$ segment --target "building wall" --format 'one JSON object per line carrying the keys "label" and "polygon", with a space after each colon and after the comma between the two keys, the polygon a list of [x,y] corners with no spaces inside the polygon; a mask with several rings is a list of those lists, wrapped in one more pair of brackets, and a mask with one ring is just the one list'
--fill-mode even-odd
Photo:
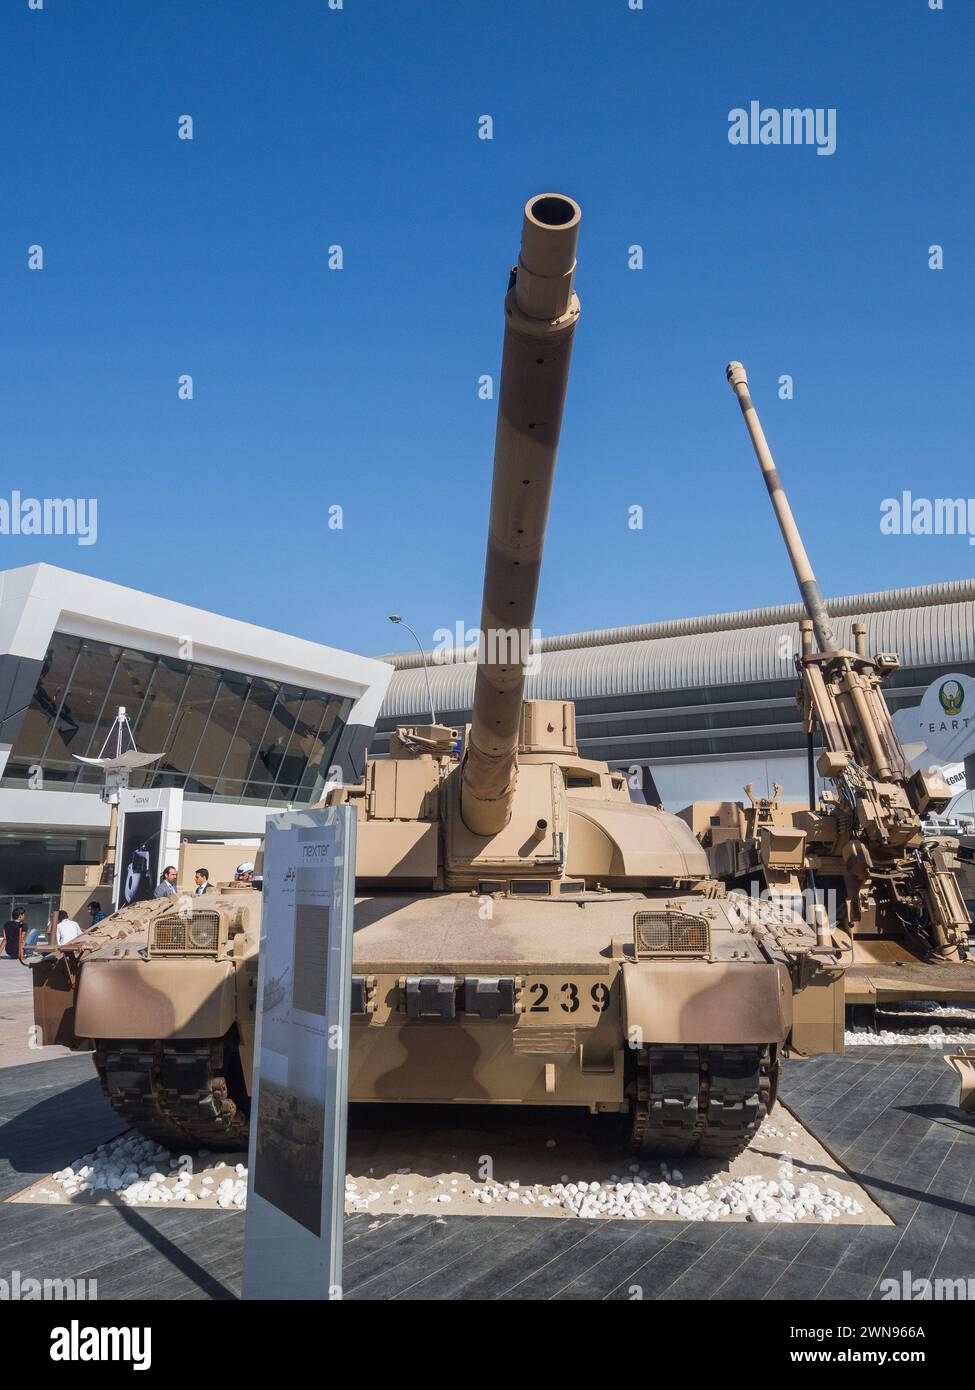
{"label": "building wall", "polygon": [[[107,835],[110,808],[100,798],[101,769],[77,762],[77,757],[98,757],[120,704],[126,708],[140,750],[162,755],[155,765],[132,774],[131,786],[174,786],[184,790],[183,833],[195,839],[261,836],[269,809],[315,802],[332,771],[356,781],[392,669],[377,661],[47,565],[34,565],[0,573],[0,895],[37,886],[36,864],[46,864],[48,889],[60,882],[61,863],[96,857]],[[17,859],[17,843],[34,848]]]}
{"label": "building wall", "polygon": [[[541,640],[527,684],[527,697],[569,699],[575,701],[580,752],[624,769],[649,767],[664,805],[676,811],[695,799],[739,799],[748,781],[762,795],[778,781],[789,800],[804,800],[808,793],[807,750],[796,695],[795,655],[801,644],[796,609],[790,607],[658,623],[630,629],[607,629],[601,644],[599,632]],[[975,582],[958,582],[828,600],[840,644],[853,648],[853,622],[865,622],[867,651],[898,652],[903,664],[884,685],[891,711],[917,704],[928,685],[948,672],[975,673]],[[415,652],[385,658],[397,665],[377,727],[373,748],[378,757],[387,750],[390,727],[428,717],[424,675]],[[447,724],[469,723],[475,669],[471,659],[429,666],[437,717]]]}

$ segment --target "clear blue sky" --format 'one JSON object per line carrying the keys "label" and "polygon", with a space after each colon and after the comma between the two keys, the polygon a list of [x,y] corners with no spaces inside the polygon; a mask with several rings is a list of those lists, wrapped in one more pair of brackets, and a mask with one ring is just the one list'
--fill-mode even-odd
{"label": "clear blue sky", "polygon": [[[584,207],[577,281],[582,307],[537,616],[546,633],[793,600],[795,586],[723,367],[741,358],[827,595],[971,575],[975,551],[963,538],[888,538],[879,534],[880,499],[904,488],[929,496],[973,495],[973,59],[975,4],[952,0],[933,13],[925,0],[650,0],[636,13],[622,0],[348,0],[340,13],[318,0],[43,1],[5,0],[0,25],[2,128],[0,494],[98,497],[99,543],[0,536],[0,569],[44,559],[213,610],[369,653],[404,645],[384,615],[399,609],[428,641],[436,627],[478,623],[495,405],[477,399],[477,378],[499,367],[503,295],[527,195],[564,190]],[[836,107],[837,150],[729,145],[727,112],[754,99],[766,106]],[[27,246],[44,245],[44,271],[27,270]],[[777,399],[779,374],[795,376],[795,400]],[[195,400],[177,400],[179,374],[193,374]],[[929,244],[945,246],[945,270],[928,270]],[[627,247],[645,247],[646,269],[628,270]],[[329,244],[344,246],[345,269],[327,270]],[[630,505],[645,506],[645,530],[627,529]],[[477,139],[479,115],[494,117],[494,141]],[[176,138],[180,115],[194,117],[193,142]],[[331,504],[344,507],[344,530],[327,529]]]}

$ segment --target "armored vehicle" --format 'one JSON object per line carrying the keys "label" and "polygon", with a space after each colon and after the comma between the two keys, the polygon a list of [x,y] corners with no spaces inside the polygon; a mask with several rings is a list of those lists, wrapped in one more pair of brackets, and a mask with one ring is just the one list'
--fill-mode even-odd
{"label": "armored vehicle", "polygon": [[[969,945],[970,918],[965,899],[966,845],[927,833],[924,817],[947,809],[952,792],[939,769],[913,771],[895,729],[881,687],[899,663],[895,653],[867,654],[865,624],[853,623],[854,651],[839,644],[750,395],[744,367],[733,361],[726,374],[739,401],[809,618],[800,623],[800,648],[795,658],[800,683],[797,695],[808,743],[809,805],[781,803],[778,784],[771,796],[757,797],[746,787],[749,803],[698,803],[681,813],[708,851],[711,871],[729,886],[758,891],[783,905],[816,896],[844,943],[846,1003],[855,1007],[908,999],[975,999],[975,969]],[[833,788],[817,795],[814,768]],[[818,730],[826,746],[816,761],[813,740]]]}
{"label": "armored vehicle", "polygon": [[[479,647],[471,724],[466,730],[433,723],[398,728],[387,759],[368,761],[362,783],[329,793],[357,810],[357,892],[349,1088],[352,1101],[484,1103],[572,1106],[618,1115],[634,1151],[731,1156],[748,1143],[774,1099],[781,1057],[842,1049],[841,959],[821,921],[729,893],[709,875],[707,856],[684,821],[659,809],[632,803],[623,774],[578,754],[573,704],[524,700],[529,644],[578,303],[573,287],[580,211],[571,198],[545,193],[526,204],[520,255],[509,282]],[[246,887],[228,887],[206,898],[121,911],[36,971],[36,1012],[46,1040],[91,1047],[106,1090],[121,1115],[154,1136],[182,1143],[237,1142],[245,1132],[251,1069],[260,896]]]}

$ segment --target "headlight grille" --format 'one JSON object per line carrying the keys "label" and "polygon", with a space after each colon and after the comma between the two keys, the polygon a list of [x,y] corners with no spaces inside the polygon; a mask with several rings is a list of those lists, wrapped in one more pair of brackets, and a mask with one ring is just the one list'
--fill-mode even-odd
{"label": "headlight grille", "polygon": [[186,915],[174,914],[163,915],[152,924],[151,950],[158,953],[215,953],[218,947],[220,919],[218,912],[200,911]]}
{"label": "headlight grille", "polygon": [[705,918],[669,909],[637,912],[634,917],[635,946],[638,955],[665,954],[692,955],[710,955],[710,939],[709,924]]}

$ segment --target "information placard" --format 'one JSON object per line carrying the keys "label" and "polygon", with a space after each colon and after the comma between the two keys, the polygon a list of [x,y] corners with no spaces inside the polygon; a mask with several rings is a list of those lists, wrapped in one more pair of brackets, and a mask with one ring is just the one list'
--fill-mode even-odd
{"label": "information placard", "polygon": [[282,813],[268,818],[264,850],[262,926],[258,981],[243,1287],[245,1299],[323,1299],[340,1297],[345,1176],[348,1061],[355,864],[355,810],[347,805],[318,810]]}

